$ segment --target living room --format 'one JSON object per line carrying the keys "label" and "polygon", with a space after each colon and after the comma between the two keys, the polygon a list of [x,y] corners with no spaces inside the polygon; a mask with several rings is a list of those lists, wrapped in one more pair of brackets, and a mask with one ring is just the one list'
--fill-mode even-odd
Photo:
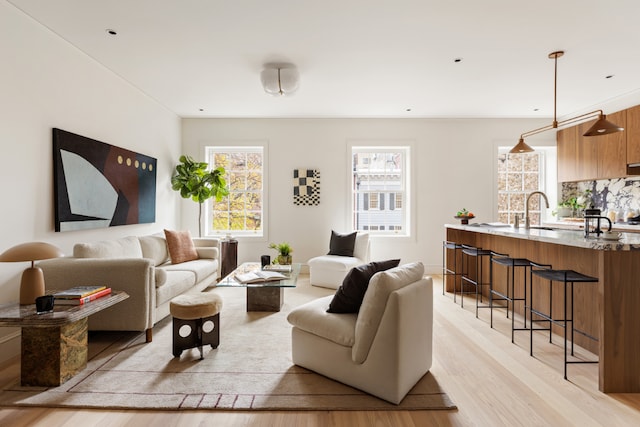
{"label": "living room", "polygon": [[[523,131],[547,125],[550,117],[480,118],[413,117],[399,114],[395,117],[287,117],[283,118],[217,117],[180,116],[7,1],[0,2],[0,48],[5,64],[2,68],[2,137],[5,168],[1,172],[5,197],[2,250],[24,242],[39,241],[51,242],[70,255],[74,244],[179,229],[198,235],[198,204],[183,200],[171,187],[170,178],[181,154],[200,158],[206,145],[258,142],[267,144],[268,166],[264,236],[260,238],[239,238],[238,262],[256,260],[269,253],[268,244],[274,241],[288,241],[294,246],[294,261],[303,263],[317,255],[326,253],[331,229],[346,232],[352,228],[349,202],[350,144],[397,143],[411,147],[410,237],[372,236],[371,260],[401,258],[403,262],[422,261],[428,274],[441,274],[442,242],[445,235],[444,224],[451,223],[456,212],[463,207],[472,209],[478,218],[491,222],[496,212],[496,167],[498,147],[512,146]],[[51,128],[58,128],[154,157],[157,163],[156,219],[154,223],[55,233]],[[297,206],[292,203],[292,171],[303,167],[321,171],[321,202],[316,206]],[[20,278],[26,263],[2,263],[0,273],[0,303],[17,300]],[[20,354],[19,329],[1,328],[0,333],[0,364]],[[611,112],[640,104],[640,94],[637,90],[624,97],[600,100],[597,107]],[[530,145],[555,147],[555,134],[551,132],[531,138]],[[256,68],[252,90],[262,91]],[[542,86],[548,87],[550,75],[542,75]],[[301,74],[301,92],[308,76]],[[288,99],[267,98],[269,102],[277,103]]]}

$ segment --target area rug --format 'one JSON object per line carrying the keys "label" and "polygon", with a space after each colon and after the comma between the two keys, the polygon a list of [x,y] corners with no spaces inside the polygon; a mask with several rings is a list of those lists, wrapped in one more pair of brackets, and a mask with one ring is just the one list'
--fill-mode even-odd
{"label": "area rug", "polygon": [[398,406],[392,404],[293,364],[291,360],[291,327],[285,318],[291,309],[313,299],[336,292],[309,285],[308,276],[301,276],[296,288],[285,289],[284,304],[280,313],[246,312],[246,288],[210,288],[205,291],[219,293],[224,300],[220,320],[220,345],[216,350],[206,345],[202,361],[197,349],[185,350],[179,359],[172,356],[172,326],[170,316],[155,325],[153,341],[145,344],[145,333],[91,332],[89,336],[89,360],[87,368],[61,386],[52,388],[22,387],[17,373],[15,382],[0,392],[0,406],[29,406],[91,408],[185,410],[194,409],[253,410],[437,410],[457,408],[431,374],[427,373]]}

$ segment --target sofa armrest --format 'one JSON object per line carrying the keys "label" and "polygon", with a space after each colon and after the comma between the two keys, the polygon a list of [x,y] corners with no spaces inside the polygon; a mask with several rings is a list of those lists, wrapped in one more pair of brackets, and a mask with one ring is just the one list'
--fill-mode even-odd
{"label": "sofa armrest", "polygon": [[69,257],[42,261],[37,264],[44,272],[46,290],[67,289],[74,286],[99,284],[127,293],[129,298],[101,312],[91,316],[90,323],[93,329],[142,331],[152,327],[155,321],[156,292],[155,287],[155,270],[153,261],[145,258],[73,258]]}
{"label": "sofa armrest", "polygon": [[220,240],[216,238],[205,238],[197,237],[192,239],[197,252],[199,258],[204,259],[219,259]]}

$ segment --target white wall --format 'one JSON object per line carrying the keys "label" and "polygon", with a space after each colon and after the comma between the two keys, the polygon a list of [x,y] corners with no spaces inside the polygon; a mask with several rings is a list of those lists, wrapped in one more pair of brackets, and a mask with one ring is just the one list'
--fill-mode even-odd
{"label": "white wall", "polygon": [[[411,238],[385,237],[374,238],[372,242],[372,260],[401,257],[402,262],[422,261],[431,273],[441,272],[441,243],[444,237],[444,224],[455,222],[453,215],[462,207],[472,210],[480,221],[494,221],[495,192],[494,165],[499,145],[514,145],[522,132],[540,126],[548,121],[505,119],[488,120],[472,119],[459,120],[433,119],[185,119],[182,126],[184,153],[202,159],[204,145],[219,145],[248,140],[263,140],[268,142],[269,165],[267,237],[257,240],[239,239],[239,262],[259,259],[260,254],[276,254],[267,248],[269,242],[289,241],[294,249],[294,262],[306,262],[309,258],[327,252],[331,229],[349,231],[349,162],[348,143],[391,140],[413,143],[414,191],[414,233]],[[297,168],[319,169],[321,176],[321,201],[319,206],[294,206],[292,199],[292,173]],[[183,226],[197,233],[197,204],[187,201],[183,206]],[[544,141],[530,143],[546,145],[554,143],[554,133],[550,132]]]}
{"label": "white wall", "polygon": [[[0,4],[0,115],[0,142],[3,166],[0,170],[0,180],[2,187],[2,220],[0,224],[0,252],[14,245],[31,241],[46,241],[57,245],[67,254],[71,254],[73,244],[80,241],[93,241],[122,236],[144,234],[177,227],[179,220],[179,198],[170,188],[170,175],[180,154],[180,119],[75,48],[2,0]],[[54,233],[52,127],[58,128],[158,158],[156,224],[112,227],[107,229]],[[0,303],[17,300],[21,273],[29,263],[0,263]],[[19,353],[18,331],[12,328],[0,328],[0,360]]]}

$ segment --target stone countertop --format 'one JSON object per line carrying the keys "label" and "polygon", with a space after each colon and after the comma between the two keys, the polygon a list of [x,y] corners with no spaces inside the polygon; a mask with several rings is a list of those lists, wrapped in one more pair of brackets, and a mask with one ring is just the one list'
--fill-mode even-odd
{"label": "stone countertop", "polygon": [[[542,226],[547,226],[556,228],[577,229],[584,229],[584,218],[573,218],[575,219],[545,221]],[[640,225],[629,224],[626,222],[614,222],[612,225],[612,230],[614,231],[631,232],[640,233]],[[602,221],[603,226],[607,225],[606,221]]]}
{"label": "stone countertop", "polygon": [[533,228],[526,230],[523,227],[516,229],[511,225],[493,225],[486,223],[472,223],[467,225],[453,224],[446,224],[445,227],[448,228],[473,232],[486,234],[490,234],[513,238],[530,240],[555,244],[597,250],[620,251],[640,250],[640,234],[622,232],[620,240],[606,240],[601,237],[598,238],[594,237],[585,238],[583,230],[573,230],[561,229],[549,230]]}

